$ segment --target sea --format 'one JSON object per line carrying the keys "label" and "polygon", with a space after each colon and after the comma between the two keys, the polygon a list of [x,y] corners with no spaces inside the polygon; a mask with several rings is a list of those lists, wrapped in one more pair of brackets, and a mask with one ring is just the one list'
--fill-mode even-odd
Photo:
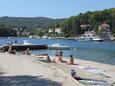
{"label": "sea", "polygon": [[[64,46],[68,46],[72,48],[69,50],[60,50],[63,52],[63,56],[67,58],[69,58],[70,55],[73,55],[74,57],[75,58],[83,60],[93,61],[96,62],[108,64],[115,65],[115,42],[94,42],[78,41],[74,40],[60,39],[47,39],[39,38],[41,39],[35,38],[30,39],[28,38],[17,38],[19,37],[15,38],[19,44],[24,42],[24,40],[28,41],[29,43],[36,44],[41,44],[39,45],[44,44],[50,45],[54,44],[59,43],[59,45]],[[49,56],[55,56],[55,54],[56,50],[52,50],[46,49],[44,50],[33,50],[32,53],[36,55],[43,54],[49,54]],[[0,45],[2,45],[6,44],[12,40],[13,40],[15,39],[10,39],[6,37],[1,37],[0,40]]]}

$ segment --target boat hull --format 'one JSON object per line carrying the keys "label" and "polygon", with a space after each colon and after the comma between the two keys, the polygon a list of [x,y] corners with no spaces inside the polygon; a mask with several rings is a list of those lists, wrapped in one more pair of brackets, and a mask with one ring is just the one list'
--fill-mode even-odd
{"label": "boat hull", "polygon": [[51,50],[69,50],[71,48],[69,47],[63,47],[59,46],[61,47],[52,46],[48,46],[48,49]]}
{"label": "boat hull", "polygon": [[77,39],[77,41],[84,41],[95,42],[103,42],[103,40],[97,40],[85,39]]}

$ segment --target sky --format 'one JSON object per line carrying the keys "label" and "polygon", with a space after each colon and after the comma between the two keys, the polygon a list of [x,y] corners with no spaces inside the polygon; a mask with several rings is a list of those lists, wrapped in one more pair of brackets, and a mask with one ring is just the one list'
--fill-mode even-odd
{"label": "sky", "polygon": [[1,18],[3,16],[22,17],[41,17],[58,18],[69,18],[67,17],[78,15],[80,13],[84,13],[88,11],[93,11],[107,9],[111,8],[115,8],[115,0],[0,0],[0,14]]}

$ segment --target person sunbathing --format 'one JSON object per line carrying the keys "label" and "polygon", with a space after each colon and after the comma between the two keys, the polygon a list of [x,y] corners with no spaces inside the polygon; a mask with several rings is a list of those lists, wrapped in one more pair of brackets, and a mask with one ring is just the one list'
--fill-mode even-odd
{"label": "person sunbathing", "polygon": [[50,57],[47,55],[46,60],[49,64],[51,61]]}
{"label": "person sunbathing", "polygon": [[11,45],[10,44],[8,51],[9,54],[16,54],[16,50],[13,50]]}
{"label": "person sunbathing", "polygon": [[5,52],[5,48],[3,46],[1,49],[0,47],[0,52]]}
{"label": "person sunbathing", "polygon": [[29,55],[31,55],[30,49],[28,47],[24,54]]}
{"label": "person sunbathing", "polygon": [[56,63],[62,63],[63,61],[61,57],[62,56],[59,56],[55,58],[54,61]]}
{"label": "person sunbathing", "polygon": [[67,62],[65,63],[69,65],[74,65],[74,60],[73,55],[70,55],[70,60]]}

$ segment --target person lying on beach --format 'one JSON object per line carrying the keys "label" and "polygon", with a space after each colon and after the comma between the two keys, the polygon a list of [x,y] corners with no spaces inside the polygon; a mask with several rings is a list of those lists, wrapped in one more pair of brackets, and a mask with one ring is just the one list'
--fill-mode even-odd
{"label": "person lying on beach", "polygon": [[12,50],[12,46],[10,44],[8,51],[9,54],[16,54],[16,51],[14,50]]}
{"label": "person lying on beach", "polygon": [[68,65],[74,65],[74,60],[73,55],[70,55],[70,58],[68,62],[65,63]]}
{"label": "person lying on beach", "polygon": [[3,46],[1,49],[0,47],[0,52],[5,52],[5,48]]}

